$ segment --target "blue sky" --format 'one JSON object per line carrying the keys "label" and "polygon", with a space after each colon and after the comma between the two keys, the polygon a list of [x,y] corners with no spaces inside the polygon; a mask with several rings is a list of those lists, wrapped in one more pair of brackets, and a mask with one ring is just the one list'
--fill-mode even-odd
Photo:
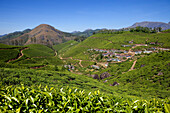
{"label": "blue sky", "polygon": [[110,29],[128,27],[136,22],[147,21],[155,21],[166,22],[166,23],[170,21],[170,0],[0,0],[0,35],[17,31],[21,31],[28,28],[33,28],[40,24],[49,24],[62,31],[68,32],[77,31],[82,31],[86,29],[106,28]]}

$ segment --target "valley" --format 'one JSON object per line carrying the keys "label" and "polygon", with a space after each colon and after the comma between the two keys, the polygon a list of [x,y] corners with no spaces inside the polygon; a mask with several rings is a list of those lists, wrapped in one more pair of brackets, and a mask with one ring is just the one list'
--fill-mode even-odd
{"label": "valley", "polygon": [[[121,112],[120,109],[135,111],[140,109],[141,105],[137,104],[138,108],[136,110],[132,104],[137,99],[144,104],[147,100],[156,98],[161,106],[157,106],[155,111],[161,110],[166,112],[170,108],[165,108],[165,106],[169,106],[169,101],[170,89],[170,82],[169,67],[170,61],[169,57],[170,45],[170,32],[163,32],[149,33],[132,31],[110,32],[102,31],[94,34],[83,41],[78,42],[78,41],[70,39],[61,43],[53,44],[46,44],[42,43],[38,44],[34,43],[31,44],[29,40],[23,45],[8,45],[0,43],[0,78],[1,82],[0,88],[2,89],[9,86],[17,87],[21,87],[21,84],[29,88],[33,88],[37,91],[42,92],[43,88],[48,87],[50,88],[43,91],[49,91],[53,95],[58,95],[51,89],[57,90],[58,93],[62,93],[61,89],[64,89],[65,92],[74,94],[75,92],[69,90],[75,89],[80,91],[74,95],[82,94],[85,96],[90,95],[93,91],[92,95],[103,100],[100,98],[108,99],[112,98],[119,99],[116,101],[120,102],[119,109],[112,108],[111,105],[116,106],[116,103],[107,105],[110,111],[114,111]],[[125,106],[122,101],[128,104],[129,108],[122,108]],[[37,89],[40,84],[42,89]],[[69,108],[62,108],[67,111]],[[51,98],[48,94],[46,98]],[[98,107],[103,105],[98,103]],[[1,98],[7,98],[2,95]],[[54,107],[55,103],[50,105]],[[163,103],[159,100],[163,99]],[[147,104],[150,102],[153,102],[148,100]],[[95,111],[100,109],[97,107]],[[103,107],[100,110],[107,108]],[[77,107],[72,109],[77,110]],[[46,94],[44,92],[40,95]],[[49,105],[48,107],[53,111]],[[69,98],[69,94],[66,94]],[[51,101],[56,102],[53,99]],[[101,96],[99,93],[100,90]],[[85,91],[85,93],[81,92]]]}

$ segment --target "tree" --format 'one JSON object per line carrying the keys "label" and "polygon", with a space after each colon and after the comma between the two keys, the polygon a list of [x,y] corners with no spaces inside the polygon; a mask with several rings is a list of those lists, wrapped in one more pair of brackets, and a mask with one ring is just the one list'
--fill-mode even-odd
{"label": "tree", "polygon": [[15,40],[15,45],[18,45],[18,40]]}
{"label": "tree", "polygon": [[34,43],[36,43],[36,37],[34,37]]}
{"label": "tree", "polygon": [[34,40],[31,36],[31,44]]}
{"label": "tree", "polygon": [[153,28],[152,33],[156,33],[156,28],[154,26],[154,30]]}
{"label": "tree", "polygon": [[14,40],[12,40],[11,43],[13,46],[15,44]]}
{"label": "tree", "polygon": [[158,31],[161,32],[162,30],[162,28],[160,27],[158,27]]}

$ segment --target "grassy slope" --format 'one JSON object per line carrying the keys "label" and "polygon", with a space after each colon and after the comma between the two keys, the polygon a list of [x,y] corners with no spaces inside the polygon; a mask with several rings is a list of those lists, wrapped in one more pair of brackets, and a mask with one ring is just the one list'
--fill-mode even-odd
{"label": "grassy slope", "polygon": [[[105,86],[102,81],[100,83],[96,80],[84,78],[82,76],[69,73],[62,72],[44,71],[38,71],[26,70],[8,69],[6,68],[1,70],[3,76],[9,74],[9,78],[5,79],[5,76],[3,80],[10,81],[13,85],[16,80],[17,84],[25,80],[27,80],[26,84],[29,85],[27,82],[31,84],[35,82],[49,85],[51,86],[55,86],[59,85],[59,87],[65,86],[78,87],[90,91],[94,89],[98,89],[102,90],[102,92],[119,94],[122,95],[132,95],[145,98],[150,97],[156,97],[165,98],[170,93],[167,91],[169,79],[165,80],[163,79],[164,77],[168,78],[168,70],[166,61],[170,59],[160,60],[156,59],[151,62],[148,66],[144,67],[139,70],[134,70],[130,72],[124,73],[126,74],[121,74],[121,72],[127,71],[130,67],[132,63],[124,62],[126,63],[112,65],[111,67],[107,69],[97,73],[98,75],[102,72],[107,71],[114,76],[110,78],[109,82],[105,83]],[[89,48],[109,48],[122,49],[121,44],[129,44],[124,41],[129,41],[133,39],[135,43],[145,43],[145,38],[146,40],[149,36],[150,42],[158,40],[158,42],[162,42],[164,43],[163,47],[168,47],[169,40],[168,39],[169,33],[160,34],[156,34],[134,33],[127,33],[120,34],[97,34],[91,37],[98,37],[96,38],[90,38],[74,46],[72,46],[70,50],[66,52],[65,49],[63,53],[65,52],[64,57],[70,57],[74,56],[75,58],[84,59],[88,59],[88,55],[83,54]],[[28,45],[32,51],[24,50],[25,54],[30,57],[34,57],[42,55],[46,55],[53,56],[54,52],[50,48],[39,45]],[[159,72],[157,71],[153,73],[151,67],[155,65],[166,72],[163,76],[156,76],[156,82],[154,77],[152,81],[147,81],[149,78],[141,76],[141,73],[151,78]],[[113,87],[108,85],[116,81],[121,84],[117,88],[117,86]],[[36,59],[37,58],[30,58],[36,61],[31,63],[33,64],[36,62],[42,62],[40,58]],[[71,81],[69,76],[75,77],[80,81]],[[27,78],[33,78],[34,81],[24,78],[24,73],[26,73],[25,77],[30,76]],[[161,85],[158,81],[160,80],[166,81]],[[54,82],[55,78],[59,78],[59,82]],[[138,67],[135,68],[140,68],[140,64],[137,63]],[[69,43],[68,43],[66,48],[69,49]],[[29,59],[25,64],[30,63]],[[52,72],[52,76],[47,74]],[[64,48],[65,45],[58,47]],[[82,64],[86,65],[86,63],[82,62]],[[152,59],[153,56],[147,59]],[[113,43],[109,42],[110,39]],[[36,54],[38,50],[39,54]],[[62,75],[58,74],[56,73],[61,73]],[[46,58],[42,61],[47,60]],[[158,36],[158,38],[153,38]],[[50,64],[54,61],[52,60]],[[60,77],[65,77],[61,79]],[[83,80],[88,80],[86,82]],[[161,65],[160,67],[157,65]],[[158,61],[160,62],[153,62]],[[143,59],[142,58],[141,63]],[[160,57],[163,58],[165,57]],[[140,63],[140,58],[139,61]]]}
{"label": "grassy slope", "polygon": [[19,51],[15,49],[11,50],[10,49],[8,50],[0,50],[0,61],[6,62],[11,59],[13,59],[17,57],[19,53]]}
{"label": "grassy slope", "polygon": [[73,40],[70,41],[66,42],[61,44],[55,45],[53,47],[59,54],[62,53],[62,54],[66,51],[70,49],[72,47],[78,44],[79,43]]}
{"label": "grassy slope", "polygon": [[13,46],[0,43],[0,48],[11,48],[15,46]]}
{"label": "grassy slope", "polygon": [[170,40],[169,39],[170,33],[156,33],[152,34],[142,33],[133,32],[135,33],[126,32],[122,34],[100,34],[102,33],[96,34],[88,38],[84,41],[78,44],[65,53],[63,57],[69,57],[74,56],[76,58],[82,58],[82,56],[83,56],[83,59],[87,59],[90,57],[87,55],[83,55],[87,50],[87,49],[92,48],[110,49],[123,49],[127,50],[130,48],[126,47],[126,48],[120,46],[123,44],[127,44],[129,45],[128,41],[134,40],[134,43],[139,44],[145,44],[145,40],[148,39],[148,42],[154,42],[158,41],[159,43],[163,43],[163,46],[161,47],[169,47]]}
{"label": "grassy slope", "polygon": [[[123,74],[114,75],[111,77],[107,79],[109,79],[108,85],[114,82],[117,82],[121,84],[117,87],[113,87],[115,91],[126,95],[126,94],[131,95],[145,97],[155,97],[164,98],[169,97],[170,94],[169,89],[170,84],[169,67],[170,60],[169,57],[170,53],[168,52],[164,52],[162,53],[155,53],[149,56],[148,56],[138,59],[137,63],[135,67],[136,69],[129,72],[127,72]],[[162,75],[158,75],[159,72],[163,72],[163,74]],[[146,66],[142,67],[140,66],[144,64]]]}
{"label": "grassy slope", "polygon": [[30,48],[28,49],[23,51],[24,54],[29,57],[33,57],[46,56],[54,56],[55,53],[54,52],[52,49],[46,46],[38,44],[32,44],[25,46]]}
{"label": "grassy slope", "polygon": [[[53,55],[55,54],[54,51],[50,48],[48,47],[43,45],[35,44],[28,45],[25,47],[29,47],[29,49],[23,50],[24,56],[19,59],[14,60],[9,63],[2,63],[12,59],[17,58],[18,54],[20,53],[19,50],[20,49],[24,47],[25,46],[13,46],[2,44],[0,44],[0,48],[3,48],[0,51],[0,58],[1,64],[0,62],[0,67],[7,67],[12,68],[16,67],[17,68],[28,68],[36,66],[47,65],[52,65],[53,68],[49,68],[52,70],[55,68],[54,65],[61,65],[63,64],[62,60],[61,60],[56,56]],[[26,58],[30,57],[29,58],[29,59]],[[35,58],[36,57],[38,58]]]}
{"label": "grassy slope", "polygon": [[[121,64],[115,64],[106,69],[99,72],[97,74],[101,75],[100,74],[107,71],[108,72],[113,76],[106,79],[109,81],[105,83],[103,83],[104,80],[99,81],[87,76],[83,75],[71,74],[73,73],[67,72],[62,72],[46,70],[32,70],[22,69],[24,70],[17,69],[3,68],[0,69],[1,73],[1,80],[3,83],[12,84],[18,84],[23,83],[26,85],[32,85],[32,84],[36,85],[40,84],[45,85],[52,86],[56,88],[67,87],[76,87],[84,90],[88,92],[96,90],[100,90],[102,92],[106,94],[113,94],[116,96],[133,97],[150,98],[152,97],[157,98],[169,98],[170,92],[168,91],[169,89],[169,83],[170,79],[169,74],[169,58],[168,56],[170,55],[167,51],[162,53],[155,53],[149,56],[144,57],[138,59],[136,66],[137,69],[129,72],[128,71],[132,64],[132,62],[124,62]],[[120,83],[120,85],[116,86],[108,86],[113,83],[116,82]],[[163,72],[163,75],[158,75],[159,71]],[[141,66],[144,62],[145,66],[141,68]],[[122,73],[122,72],[127,72],[123,74]]]}
{"label": "grassy slope", "polygon": [[[170,54],[168,53],[161,55],[163,53],[156,54],[154,53],[153,55],[139,59],[138,60],[136,65],[140,64],[139,63],[139,62],[144,63],[144,61],[148,63],[151,61],[150,64],[142,68],[139,68],[139,65],[137,70],[132,70],[134,71],[127,72],[129,70],[132,65],[133,61],[131,62],[124,62],[120,64],[111,64],[109,68],[100,70],[98,72],[94,72],[99,75],[104,72],[108,72],[113,75],[110,79],[109,82],[105,83],[106,85],[113,84],[113,82],[118,82],[121,84],[117,87],[113,87],[113,89],[117,92],[121,94],[128,95],[141,96],[145,98],[146,97],[158,97],[162,98],[169,97],[170,94],[168,90],[169,86],[169,81],[168,66],[167,66],[170,59],[167,56]],[[153,34],[141,33],[134,33],[126,32],[122,34],[96,34],[88,38],[84,41],[76,45],[66,52],[65,53],[63,57],[72,57],[76,59],[83,59],[85,60],[89,58],[88,54],[86,54],[87,49],[92,48],[113,49],[130,49],[128,48],[121,47],[122,44],[127,44],[129,45],[128,41],[134,40],[134,43],[139,44],[145,44],[145,40],[148,39],[148,42],[154,42],[158,41],[159,43],[163,43],[163,46],[159,45],[158,47],[165,47],[169,48],[170,47],[168,44],[170,43],[169,40],[170,33],[157,33]],[[158,72],[161,70],[165,73],[161,76],[157,76]],[[155,65],[159,67],[160,69],[159,71],[155,69],[156,67],[152,69]],[[150,48],[153,45],[149,45]],[[122,74],[122,72],[126,72],[126,73]],[[84,64],[83,61],[82,64]],[[160,57],[155,57],[158,56]],[[145,76],[144,78],[142,77]],[[166,80],[164,79],[167,78]]]}
{"label": "grassy slope", "polygon": [[33,85],[37,85],[42,84],[43,86],[47,85],[51,87],[55,87],[57,89],[63,87],[76,87],[80,89],[86,90],[88,92],[96,90],[100,90],[102,92],[106,94],[110,94],[113,93],[116,95],[117,93],[112,90],[113,88],[109,86],[103,84],[98,81],[93,79],[90,77],[83,75],[79,75],[73,74],[69,72],[61,72],[44,70],[22,69],[23,70],[19,69],[4,68],[0,68],[1,81],[3,84],[3,85],[7,84],[8,85],[17,85],[21,83],[25,83],[24,84],[29,86],[35,84]]}
{"label": "grassy slope", "polygon": [[18,46],[14,46],[2,44],[0,42],[0,61],[2,62],[6,62],[11,59],[13,59],[17,57],[19,53],[19,49],[23,47]]}

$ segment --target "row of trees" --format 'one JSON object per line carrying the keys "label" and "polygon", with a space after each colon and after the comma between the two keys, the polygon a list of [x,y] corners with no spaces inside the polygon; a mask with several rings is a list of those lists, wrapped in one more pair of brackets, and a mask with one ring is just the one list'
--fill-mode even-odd
{"label": "row of trees", "polygon": [[94,34],[98,33],[107,34],[122,34],[124,31],[137,32],[152,33],[161,32],[162,30],[162,28],[161,27],[157,27],[151,28],[138,26],[135,28],[124,28],[119,30],[109,29],[103,29],[99,31],[95,32],[92,33]]}
{"label": "row of trees", "polygon": [[162,28],[160,27],[149,28],[147,27],[141,27],[139,26],[135,28],[131,28],[130,31],[131,32],[138,32],[151,33],[161,32],[162,30]]}
{"label": "row of trees", "polygon": [[98,33],[107,34],[121,34],[125,31],[123,29],[121,30],[115,30],[103,29],[105,30],[101,30],[93,33],[94,34]]}

